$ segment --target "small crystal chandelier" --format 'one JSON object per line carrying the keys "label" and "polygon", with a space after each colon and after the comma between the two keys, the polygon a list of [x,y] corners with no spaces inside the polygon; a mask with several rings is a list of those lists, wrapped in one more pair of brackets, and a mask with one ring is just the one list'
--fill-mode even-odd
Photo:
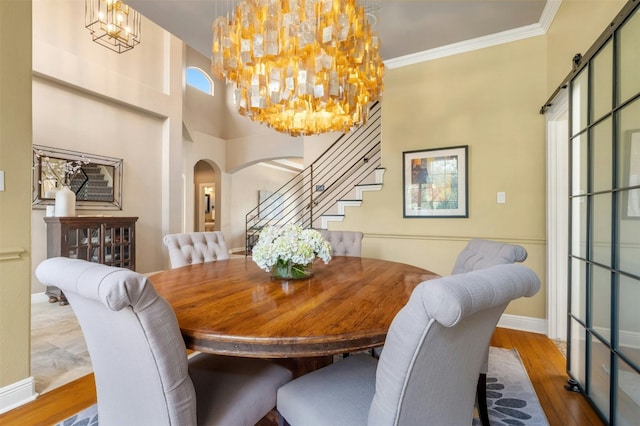
{"label": "small crystal chandelier", "polygon": [[346,132],[366,122],[370,102],[376,101],[382,94],[384,66],[379,53],[379,39],[373,32],[364,9],[353,0],[240,0],[231,19],[219,16],[213,23],[212,68],[213,75],[234,85],[236,101],[239,113],[292,136],[317,134],[332,131]]}
{"label": "small crystal chandelier", "polygon": [[85,0],[85,27],[90,30],[94,41],[118,53],[122,53],[131,49],[140,42],[141,17],[139,13],[119,0]]}

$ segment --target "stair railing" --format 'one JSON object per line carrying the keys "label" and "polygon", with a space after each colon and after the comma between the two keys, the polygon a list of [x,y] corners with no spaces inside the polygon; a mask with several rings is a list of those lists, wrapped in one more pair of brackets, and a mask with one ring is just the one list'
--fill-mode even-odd
{"label": "stair railing", "polygon": [[250,254],[253,246],[257,240],[260,230],[267,225],[282,226],[288,223],[296,223],[305,228],[319,228],[321,216],[336,208],[337,201],[345,199],[355,186],[366,181],[381,164],[381,106],[377,101],[371,108],[368,122],[359,128],[341,136],[309,166],[274,192],[246,214],[245,253]]}

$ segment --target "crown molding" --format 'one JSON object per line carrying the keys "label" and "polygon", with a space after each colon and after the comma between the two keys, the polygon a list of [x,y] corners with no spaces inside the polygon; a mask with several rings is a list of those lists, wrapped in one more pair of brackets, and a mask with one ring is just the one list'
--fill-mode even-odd
{"label": "crown molding", "polygon": [[395,58],[384,61],[385,67],[392,69],[429,61],[485,48],[499,45],[546,34],[561,4],[561,0],[548,0],[542,13],[538,23],[464,41]]}
{"label": "crown molding", "polygon": [[547,0],[540,19],[539,23],[544,29],[545,34],[549,29],[561,5],[562,0]]}

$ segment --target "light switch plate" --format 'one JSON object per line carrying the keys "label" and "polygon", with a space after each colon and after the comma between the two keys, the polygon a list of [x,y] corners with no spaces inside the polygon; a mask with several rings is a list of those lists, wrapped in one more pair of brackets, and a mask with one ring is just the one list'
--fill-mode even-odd
{"label": "light switch plate", "polygon": [[506,203],[506,193],[504,192],[497,192],[497,202],[498,204],[502,204]]}
{"label": "light switch plate", "polygon": [[4,191],[5,190],[4,175],[4,171],[0,171],[0,191]]}

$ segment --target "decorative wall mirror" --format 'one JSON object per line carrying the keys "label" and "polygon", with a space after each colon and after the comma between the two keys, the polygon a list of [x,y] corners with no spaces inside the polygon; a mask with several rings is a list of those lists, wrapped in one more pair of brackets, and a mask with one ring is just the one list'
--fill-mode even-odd
{"label": "decorative wall mirror", "polygon": [[88,210],[122,210],[122,182],[123,160],[121,159],[37,145],[33,145],[33,164],[32,207],[37,208],[44,208],[55,203],[55,192],[62,186],[68,186],[76,195],[76,208]]}

